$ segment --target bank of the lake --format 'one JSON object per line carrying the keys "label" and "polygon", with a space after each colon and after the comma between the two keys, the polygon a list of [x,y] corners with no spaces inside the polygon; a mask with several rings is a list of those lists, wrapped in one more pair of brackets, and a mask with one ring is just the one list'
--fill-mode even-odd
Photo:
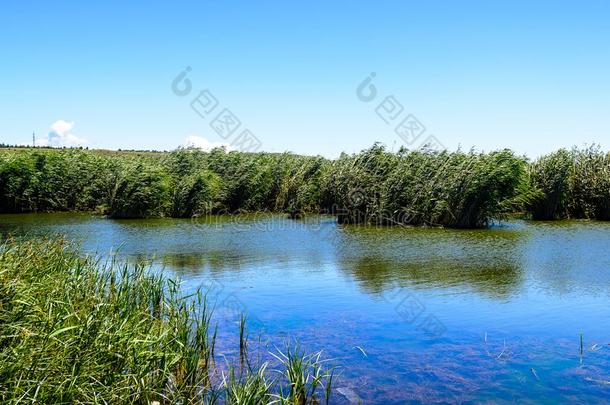
{"label": "bank of the lake", "polygon": [[275,359],[275,363],[261,362],[249,352],[247,317],[242,313],[240,324],[239,357],[231,360],[215,350],[218,330],[212,320],[212,310],[203,291],[185,295],[176,281],[148,271],[145,267],[114,262],[104,265],[90,257],[83,257],[61,239],[9,240],[0,245],[0,403],[110,403],[255,404],[280,403],[304,405],[330,401],[333,370],[323,362],[321,353],[307,355],[293,342],[270,353]]}

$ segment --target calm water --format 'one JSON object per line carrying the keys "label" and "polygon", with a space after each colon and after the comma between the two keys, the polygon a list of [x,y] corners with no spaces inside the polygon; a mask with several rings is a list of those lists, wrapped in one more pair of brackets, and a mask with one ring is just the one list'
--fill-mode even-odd
{"label": "calm water", "polygon": [[[212,289],[217,308],[216,315],[221,323],[223,348],[229,357],[236,346],[236,313],[246,311],[250,317],[250,335],[273,347],[294,336],[309,351],[322,349],[342,369],[333,402],[393,403],[418,402],[577,402],[586,403],[610,401],[610,223],[581,222],[536,223],[512,221],[488,230],[466,231],[435,229],[377,229],[373,227],[337,225],[332,218],[318,217],[296,222],[276,216],[182,220],[152,220],[118,221],[73,214],[0,215],[0,233],[17,235],[62,234],[79,242],[84,251],[105,255],[115,251],[124,258],[154,260],[153,266],[182,277],[186,291],[201,286]],[[580,358],[580,333],[585,343],[584,358]]]}

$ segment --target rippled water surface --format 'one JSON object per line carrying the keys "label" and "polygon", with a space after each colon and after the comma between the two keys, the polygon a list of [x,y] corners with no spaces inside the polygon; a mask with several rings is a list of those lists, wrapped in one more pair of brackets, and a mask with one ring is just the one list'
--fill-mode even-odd
{"label": "rippled water surface", "polygon": [[[333,401],[339,403],[358,402],[368,403],[516,401],[604,402],[610,400],[610,223],[574,222],[538,223],[513,221],[485,230],[461,230],[341,226],[329,217],[315,217],[295,222],[279,216],[263,216],[185,220],[166,219],[121,221],[71,214],[0,215],[0,233],[18,235],[63,234],[79,243],[83,251],[105,255],[117,251],[122,258],[153,260],[153,267],[181,277],[185,290],[210,287],[217,306],[216,316],[228,332],[221,334],[227,354],[231,352],[237,330],[234,319],[240,310],[249,313],[251,335],[273,347],[294,336],[308,351],[323,349],[341,371]],[[584,356],[580,352],[580,335],[584,340]]]}

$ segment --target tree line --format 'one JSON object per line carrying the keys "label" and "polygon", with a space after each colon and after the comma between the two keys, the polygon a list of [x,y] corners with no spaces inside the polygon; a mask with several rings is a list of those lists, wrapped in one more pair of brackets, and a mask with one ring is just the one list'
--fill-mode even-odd
{"label": "tree line", "polygon": [[0,213],[68,211],[89,211],[115,218],[176,217],[183,218],[211,214],[264,211],[289,213],[295,217],[303,213],[333,213],[342,223],[360,223],[421,225],[472,228],[487,226],[492,220],[518,211],[536,220],[579,218],[610,220],[610,155],[597,147],[559,151],[532,161],[509,150],[486,153],[457,151],[411,150],[390,151],[376,144],[357,154],[343,154],[335,160],[287,153],[256,153],[228,152],[222,149],[205,152],[195,149],[180,149],[168,153],[120,152],[68,149],[0,149]]}

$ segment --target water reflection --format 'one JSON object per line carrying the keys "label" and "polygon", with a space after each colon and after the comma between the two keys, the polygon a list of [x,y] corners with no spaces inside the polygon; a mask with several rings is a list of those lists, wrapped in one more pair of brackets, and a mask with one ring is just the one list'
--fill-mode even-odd
{"label": "water reflection", "polygon": [[499,265],[493,267],[456,265],[444,260],[436,262],[429,262],[424,265],[405,262],[397,262],[374,256],[365,256],[352,260],[344,260],[340,262],[340,268],[359,282],[365,292],[373,294],[381,294],[388,288],[393,288],[397,285],[401,287],[432,288],[439,288],[446,287],[463,290],[467,289],[473,292],[481,294],[489,298],[506,300],[522,285],[524,279],[522,269],[516,266],[511,267]]}
{"label": "water reflection", "polygon": [[605,253],[610,243],[610,224],[595,222],[576,222],[530,223],[516,221],[486,230],[458,230],[407,228],[383,228],[352,225],[338,226],[330,217],[309,217],[298,221],[267,214],[207,217],[195,219],[108,220],[83,214],[26,214],[0,216],[0,235],[27,235],[64,234],[81,244],[84,250],[104,254],[118,251],[120,255],[130,258],[144,257],[169,270],[188,277],[209,273],[254,272],[279,266],[307,272],[322,268],[333,268],[357,282],[365,293],[378,294],[396,285],[421,289],[451,288],[502,300],[527,288],[535,287],[551,294],[563,294],[581,291],[604,293],[610,292],[610,255]]}
{"label": "water reflection", "polygon": [[[598,402],[608,397],[610,387],[594,381],[610,381],[610,253],[610,223],[572,221],[547,223],[512,221],[494,228],[476,231],[410,228],[382,228],[336,224],[331,217],[310,217],[297,221],[270,215],[201,218],[194,220],[157,219],[116,221],[75,214],[0,215],[1,235],[64,235],[80,244],[83,251],[105,254],[118,251],[120,258],[147,261],[185,279],[185,288],[194,288],[212,279],[263,327],[277,346],[288,336],[297,338],[309,350],[323,349],[346,365],[339,386],[354,390],[367,403],[404,403],[410,401],[517,401],[543,397],[556,401]],[[410,294],[446,326],[446,334],[433,338],[423,335],[416,322],[407,322],[387,295]],[[582,332],[589,349],[582,367],[578,357],[579,337]],[[236,336],[223,336],[221,340],[231,346]],[[363,356],[356,346],[365,348],[367,356]],[[229,329],[238,329],[229,319]],[[539,380],[529,370],[536,369]]]}
{"label": "water reflection", "polygon": [[350,276],[358,280],[365,291],[378,294],[395,285],[418,288],[445,288],[463,289],[484,295],[489,298],[506,299],[520,288],[524,280],[524,270],[521,246],[528,237],[518,230],[518,226],[497,228],[483,231],[466,231],[410,228],[406,229],[385,229],[350,226],[343,228],[341,247],[337,249],[339,267]]}

